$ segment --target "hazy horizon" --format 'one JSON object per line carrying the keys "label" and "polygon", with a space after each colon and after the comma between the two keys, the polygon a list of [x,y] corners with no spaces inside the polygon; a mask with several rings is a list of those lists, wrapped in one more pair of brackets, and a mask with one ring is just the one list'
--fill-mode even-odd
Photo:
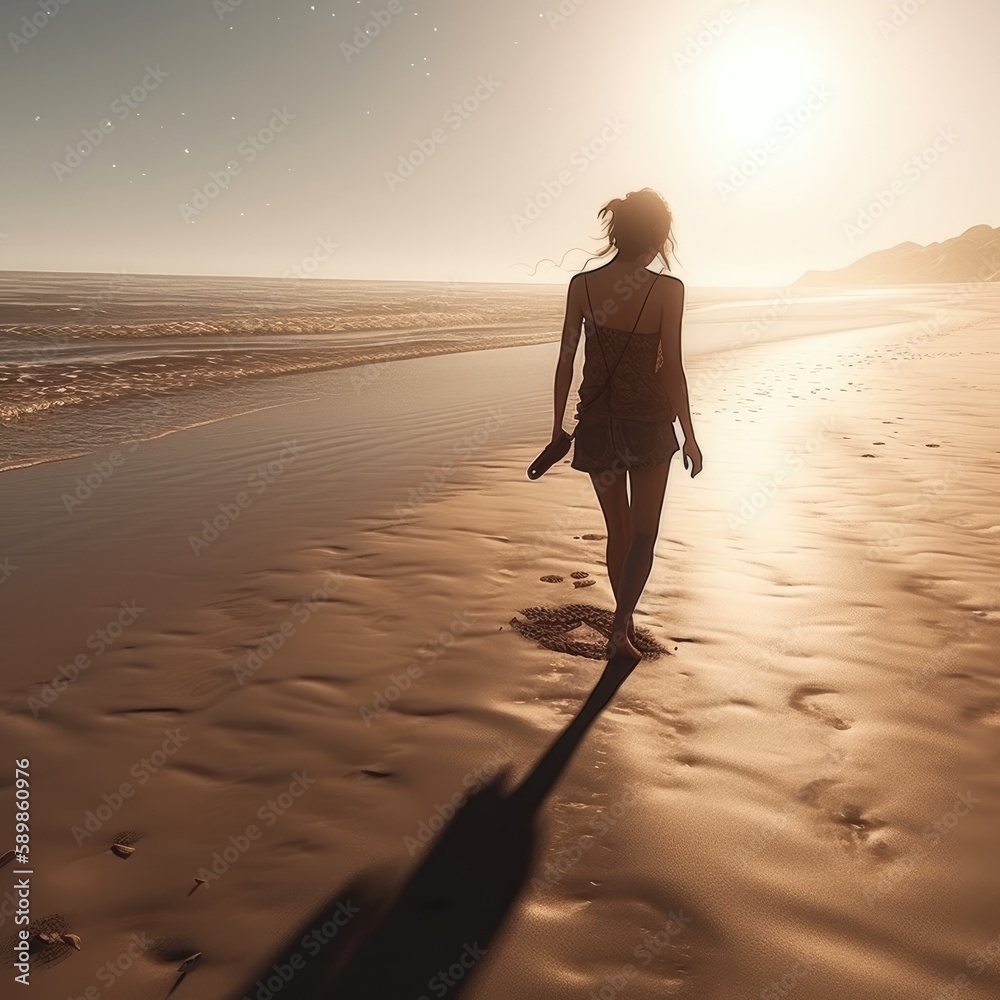
{"label": "hazy horizon", "polygon": [[807,9],[788,0],[736,0],[715,4],[681,0],[667,12],[651,0],[633,0],[611,9],[574,0],[539,7],[516,0],[500,10],[441,2],[301,3],[270,7],[262,0],[179,0],[169,6],[110,0],[99,11],[73,0],[11,0],[0,15],[6,163],[0,226],[0,270],[267,277],[309,267],[308,276],[330,279],[559,284],[599,247],[597,211],[607,200],[648,184],[663,193],[675,212],[679,276],[696,287],[782,287],[809,270],[832,270],[903,242],[934,243],[1000,219],[994,171],[1000,148],[991,99],[1000,9],[984,0],[826,3]]}

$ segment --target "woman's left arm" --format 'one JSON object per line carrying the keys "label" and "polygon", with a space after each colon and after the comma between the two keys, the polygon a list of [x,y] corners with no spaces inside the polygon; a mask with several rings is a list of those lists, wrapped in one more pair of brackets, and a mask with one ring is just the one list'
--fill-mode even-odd
{"label": "woman's left arm", "polygon": [[554,386],[554,417],[552,437],[553,442],[563,433],[563,422],[574,370],[574,363],[581,332],[583,317],[582,302],[579,295],[578,275],[573,277],[569,284],[559,356],[556,368]]}

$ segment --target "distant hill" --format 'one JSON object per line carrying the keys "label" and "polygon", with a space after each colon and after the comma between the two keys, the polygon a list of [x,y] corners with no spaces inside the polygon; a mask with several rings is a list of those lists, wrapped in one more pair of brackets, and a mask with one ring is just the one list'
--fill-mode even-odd
{"label": "distant hill", "polygon": [[978,225],[949,240],[924,246],[911,242],[904,242],[892,248],[869,254],[845,268],[832,271],[807,271],[792,286],[848,286],[989,281],[1000,281],[1000,228],[993,229],[988,225]]}

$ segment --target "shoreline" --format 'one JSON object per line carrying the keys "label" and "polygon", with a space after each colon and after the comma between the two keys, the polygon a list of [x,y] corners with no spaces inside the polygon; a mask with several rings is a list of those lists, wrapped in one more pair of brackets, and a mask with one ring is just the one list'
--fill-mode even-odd
{"label": "shoreline", "polygon": [[[446,343],[448,330],[413,330],[416,336],[431,335],[434,342],[398,343],[372,353],[363,341],[336,346],[336,356],[304,349],[302,339],[271,337],[269,350],[255,349],[249,336],[241,351],[233,347],[233,338],[210,338],[189,357],[177,352],[188,341],[174,337],[152,338],[149,357],[132,357],[113,379],[108,377],[115,353],[131,349],[108,342],[100,350],[112,352],[106,358],[50,359],[55,365],[49,375],[35,374],[18,397],[10,384],[4,433],[0,438],[0,473],[70,459],[144,440],[291,401],[305,401],[320,394],[346,392],[347,381],[355,399],[382,378],[383,363],[477,352],[558,344],[548,323],[524,322],[491,327],[508,333],[484,343],[479,328],[461,327],[468,341]],[[933,287],[902,301],[895,290],[857,291],[800,300],[782,290],[763,290],[759,300],[690,300],[685,331],[685,353],[690,365],[712,355],[711,369],[723,368],[749,346],[828,336],[834,344],[850,337],[893,339],[905,331],[916,344],[937,328],[960,328],[962,321],[988,316],[1000,299],[995,289]],[[326,377],[346,369],[352,373],[348,380]],[[6,379],[9,384],[17,364],[7,363]],[[123,442],[123,426],[135,433]],[[47,404],[39,409],[38,393]]]}

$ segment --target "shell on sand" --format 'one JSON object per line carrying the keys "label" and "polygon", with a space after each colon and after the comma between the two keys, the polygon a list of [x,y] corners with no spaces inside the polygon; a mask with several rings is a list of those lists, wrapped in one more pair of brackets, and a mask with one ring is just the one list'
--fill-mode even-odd
{"label": "shell on sand", "polygon": [[198,962],[202,956],[201,951],[193,954],[184,960],[179,967],[178,972],[183,975],[189,972]]}
{"label": "shell on sand", "polygon": [[38,939],[48,944],[66,944],[71,946],[76,950],[81,950],[81,940],[79,936],[71,933],[51,932],[39,932]]}

